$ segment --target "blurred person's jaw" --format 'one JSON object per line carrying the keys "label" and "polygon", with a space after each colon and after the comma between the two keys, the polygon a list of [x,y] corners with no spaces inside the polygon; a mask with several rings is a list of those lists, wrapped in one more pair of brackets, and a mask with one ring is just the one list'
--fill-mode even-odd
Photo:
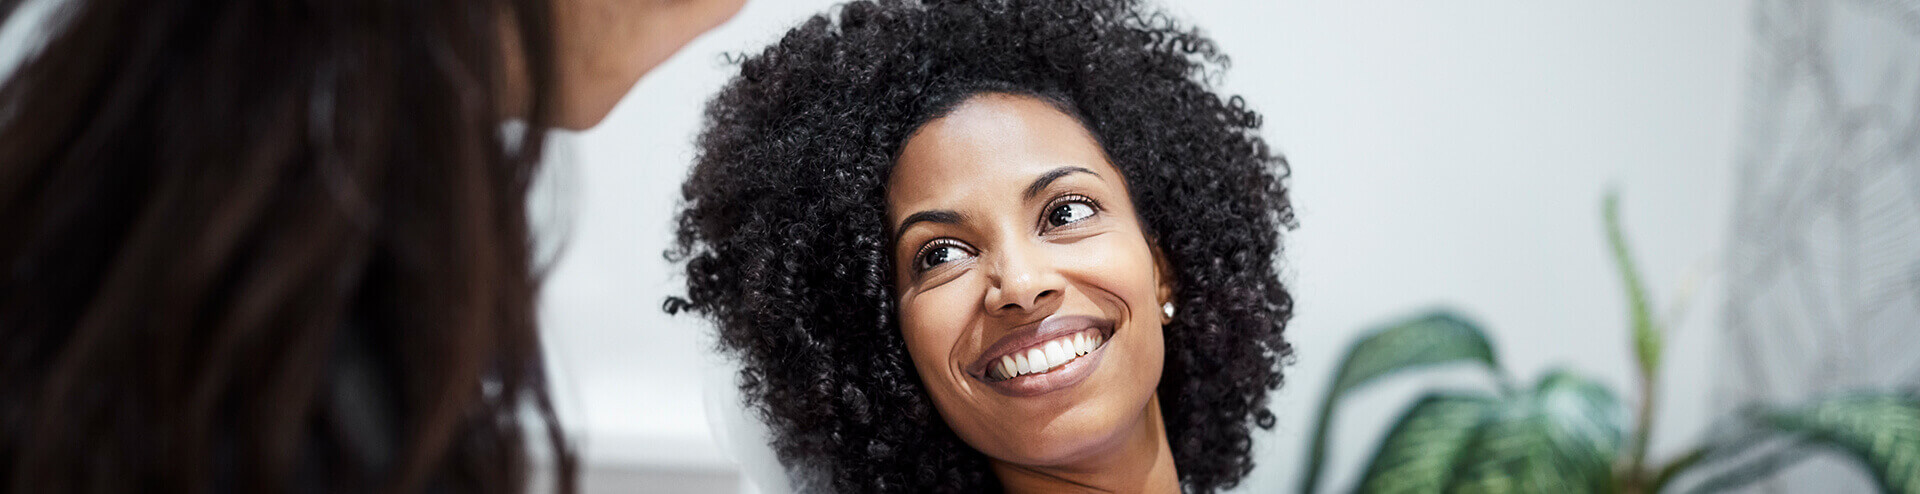
{"label": "blurred person's jaw", "polygon": [[562,128],[581,130],[598,124],[643,75],[663,62],[693,39],[725,22],[740,10],[746,0],[555,0],[557,59],[560,107],[555,123]]}

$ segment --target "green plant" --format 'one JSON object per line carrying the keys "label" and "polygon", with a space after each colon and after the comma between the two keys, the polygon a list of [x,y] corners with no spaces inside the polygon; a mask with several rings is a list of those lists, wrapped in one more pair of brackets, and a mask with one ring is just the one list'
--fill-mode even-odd
{"label": "green plant", "polygon": [[1762,479],[1777,469],[1819,451],[1836,451],[1864,466],[1884,492],[1920,494],[1920,396],[1898,392],[1841,394],[1790,407],[1750,403],[1696,448],[1656,465],[1648,462],[1647,449],[1665,334],[1657,323],[1620,226],[1616,194],[1609,194],[1602,206],[1611,250],[1626,289],[1638,375],[1638,398],[1629,430],[1626,407],[1604,385],[1567,371],[1552,371],[1529,388],[1515,388],[1502,370],[1493,347],[1477,323],[1443,310],[1389,324],[1368,332],[1349,349],[1320,408],[1300,492],[1315,492],[1326,453],[1329,423],[1340,400],[1351,392],[1391,376],[1448,364],[1465,364],[1483,369],[1494,377],[1500,389],[1490,392],[1443,391],[1429,393],[1404,412],[1384,438],[1362,476],[1357,491],[1372,493],[1454,492],[1603,492],[1654,493],[1669,489],[1681,475],[1710,475],[1694,484],[1692,491],[1706,492],[1730,489]]}

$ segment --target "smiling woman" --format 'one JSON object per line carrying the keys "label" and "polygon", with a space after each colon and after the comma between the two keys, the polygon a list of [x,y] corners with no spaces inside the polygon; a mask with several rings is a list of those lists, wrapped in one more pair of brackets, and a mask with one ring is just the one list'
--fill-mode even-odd
{"label": "smiling woman", "polygon": [[[1087,486],[1149,486],[1162,493],[1178,487],[1154,393],[1163,366],[1162,307],[1173,293],[1162,260],[1142,230],[1123,182],[1090,134],[1074,118],[1035,98],[988,93],[970,98],[949,114],[929,123],[906,142],[887,188],[890,214],[920,210],[902,221],[894,251],[901,330],[917,370],[942,417],[966,443],[986,454],[997,476],[1011,490],[1035,490],[1057,481]],[[941,220],[913,222],[914,215],[941,213]]]}
{"label": "smiling woman", "polygon": [[742,65],[742,73],[711,103],[673,257],[687,262],[688,295],[667,301],[668,311],[694,310],[716,320],[722,346],[742,361],[741,384],[750,404],[773,428],[775,449],[798,485],[833,492],[939,492],[1096,490],[1209,492],[1234,485],[1250,471],[1251,429],[1274,423],[1265,403],[1291,350],[1282,336],[1292,300],[1275,273],[1280,231],[1293,220],[1283,181],[1288,169],[1257,134],[1259,115],[1212,92],[1202,78],[1226,62],[1207,39],[1129,0],[851,2],[834,17],[817,16]]}

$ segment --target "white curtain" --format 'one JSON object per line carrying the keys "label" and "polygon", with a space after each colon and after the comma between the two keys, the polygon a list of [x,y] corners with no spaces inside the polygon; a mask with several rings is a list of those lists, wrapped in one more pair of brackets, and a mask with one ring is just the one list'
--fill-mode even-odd
{"label": "white curtain", "polygon": [[[1716,379],[1715,400],[1729,412],[1746,402],[1792,403],[1850,389],[1920,389],[1920,1],[1757,0],[1752,20],[1753,42],[1744,126],[1737,154],[1734,214],[1728,246],[1722,368]],[[1750,490],[1762,492],[1869,492],[1875,489],[1861,471],[1839,458],[1823,455],[1798,463]]]}

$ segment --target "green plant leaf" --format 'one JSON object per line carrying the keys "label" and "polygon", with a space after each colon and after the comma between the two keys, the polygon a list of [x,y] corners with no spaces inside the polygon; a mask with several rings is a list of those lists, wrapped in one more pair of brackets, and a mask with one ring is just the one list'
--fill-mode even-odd
{"label": "green plant leaf", "polygon": [[1781,431],[1804,434],[1809,442],[1838,449],[1867,467],[1883,491],[1893,493],[1920,494],[1920,396],[1897,394],[1863,394],[1838,396],[1793,409],[1762,413],[1763,422]]}
{"label": "green plant leaf", "polygon": [[1638,421],[1634,429],[1631,454],[1626,462],[1628,474],[1637,480],[1644,470],[1654,415],[1655,385],[1664,347],[1663,334],[1655,324],[1646,289],[1628,246],[1619,216],[1618,192],[1609,190],[1603,202],[1603,216],[1610,249],[1625,288],[1632,329],[1633,344],[1640,378],[1640,401],[1637,415]]}
{"label": "green plant leaf", "polygon": [[1458,315],[1442,310],[1394,323],[1369,331],[1348,350],[1335,377],[1333,386],[1323,398],[1312,438],[1301,493],[1312,493],[1316,489],[1327,448],[1327,435],[1334,407],[1347,393],[1384,377],[1412,369],[1451,363],[1470,363],[1482,365],[1497,374],[1499,366],[1491,344],[1477,325]]}
{"label": "green plant leaf", "polygon": [[1646,289],[1629,248],[1620,221],[1617,191],[1610,191],[1604,199],[1603,210],[1604,220],[1611,252],[1625,287],[1636,355],[1642,374],[1651,382],[1652,377],[1657,375],[1663,349],[1662,335],[1654,323]]}
{"label": "green plant leaf", "polygon": [[1534,389],[1498,399],[1463,395],[1430,395],[1411,408],[1394,426],[1371,461],[1357,491],[1369,494],[1455,492],[1606,492],[1612,490],[1611,466],[1619,452],[1623,436],[1624,410],[1611,392],[1594,382],[1569,373],[1556,372],[1544,377]]}
{"label": "green plant leaf", "polygon": [[1614,395],[1598,384],[1561,371],[1544,378],[1532,392],[1504,400],[1460,456],[1461,462],[1447,491],[1468,493],[1545,492],[1568,493],[1612,491],[1611,466],[1620,450],[1624,428],[1624,413]]}
{"label": "green plant leaf", "polygon": [[1555,371],[1542,378],[1535,390],[1535,398],[1548,425],[1548,432],[1555,444],[1560,445],[1570,454],[1589,459],[1603,459],[1608,463],[1620,453],[1627,415],[1617,396],[1604,386],[1594,381],[1566,371]]}
{"label": "green plant leaf", "polygon": [[1431,395],[1420,401],[1401,417],[1383,441],[1364,474],[1358,492],[1375,494],[1426,493],[1442,492],[1452,482],[1460,455],[1470,444],[1490,416],[1496,401],[1487,397],[1468,396]]}

